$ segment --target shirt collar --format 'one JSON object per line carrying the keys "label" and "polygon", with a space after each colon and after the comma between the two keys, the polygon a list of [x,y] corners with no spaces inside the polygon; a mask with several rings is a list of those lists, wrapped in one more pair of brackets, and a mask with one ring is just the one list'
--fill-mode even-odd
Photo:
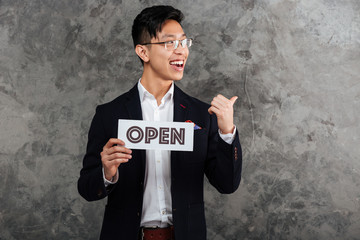
{"label": "shirt collar", "polygon": [[[141,77],[138,82],[138,88],[140,100],[142,102],[144,101],[146,96],[153,96],[152,94],[147,91],[145,87],[141,84]],[[164,102],[165,101],[171,101],[173,99],[174,89],[174,82],[172,82],[171,86],[167,93],[164,96],[161,101],[163,104]]]}

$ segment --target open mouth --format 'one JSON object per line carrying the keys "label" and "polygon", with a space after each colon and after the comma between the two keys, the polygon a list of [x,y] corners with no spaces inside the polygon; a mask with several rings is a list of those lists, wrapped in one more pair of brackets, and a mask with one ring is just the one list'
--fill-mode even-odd
{"label": "open mouth", "polygon": [[178,61],[171,61],[170,64],[172,66],[177,70],[182,70],[184,67],[184,61],[182,60]]}

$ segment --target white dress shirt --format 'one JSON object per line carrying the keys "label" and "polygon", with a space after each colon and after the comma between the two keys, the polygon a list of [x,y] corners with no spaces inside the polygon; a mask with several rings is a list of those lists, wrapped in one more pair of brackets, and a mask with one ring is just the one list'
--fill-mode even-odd
{"label": "white dress shirt", "polygon": [[[141,221],[141,226],[148,227],[156,226],[165,227],[170,224],[172,224],[172,214],[171,191],[171,172],[170,163],[171,151],[167,150],[146,150],[146,161],[144,185],[144,190],[143,207]],[[148,121],[162,121],[169,122],[173,121],[173,112],[174,104],[173,102],[174,82],[168,91],[161,100],[160,106],[154,96],[147,91],[139,81],[138,87],[142,112],[143,120]]]}
{"label": "white dress shirt", "polygon": [[[165,227],[172,224],[172,213],[171,190],[171,164],[170,166],[171,151],[167,150],[146,150],[146,162],[144,184],[143,206],[141,220],[141,227]],[[158,105],[155,97],[144,88],[140,81],[139,79],[138,88],[143,120],[148,121],[165,121],[169,122],[173,121],[173,114],[174,104],[173,100],[174,88],[174,82],[168,91],[161,100],[160,106]],[[230,145],[235,137],[236,127],[232,133],[226,134],[222,134],[219,132],[221,138]],[[118,180],[118,172],[110,182],[105,177],[103,172],[105,186],[116,183]]]}

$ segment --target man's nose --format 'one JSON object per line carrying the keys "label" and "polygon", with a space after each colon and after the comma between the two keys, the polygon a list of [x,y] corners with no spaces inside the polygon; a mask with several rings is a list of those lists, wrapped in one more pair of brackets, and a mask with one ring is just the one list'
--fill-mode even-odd
{"label": "man's nose", "polygon": [[180,42],[179,45],[174,51],[174,53],[178,54],[182,54],[184,55],[189,51],[187,46],[183,47],[182,46]]}

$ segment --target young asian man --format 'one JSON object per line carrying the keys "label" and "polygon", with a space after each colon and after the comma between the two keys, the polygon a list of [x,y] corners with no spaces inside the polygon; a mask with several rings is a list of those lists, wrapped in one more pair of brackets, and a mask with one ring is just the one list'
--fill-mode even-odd
{"label": "young asian man", "polygon": [[[242,156],[238,133],[233,122],[233,105],[238,97],[226,98],[220,94],[214,97],[210,105],[202,102],[186,94],[173,83],[181,80],[193,40],[187,37],[181,25],[183,14],[178,10],[170,6],[154,6],[145,9],[135,18],[132,29],[132,34],[135,50],[143,65],[143,72],[141,78],[131,90],[108,103],[98,106],[89,131],[87,150],[78,182],[78,191],[88,202],[108,197],[103,222],[100,239],[122,239],[126,240],[147,239],[174,239],[179,240],[206,239],[206,229],[204,209],[203,184],[205,174],[211,184],[221,193],[232,193],[238,188],[241,177]],[[194,150],[190,152],[155,150],[133,150],[126,148],[124,139],[117,139],[117,125],[118,119],[178,122],[192,121],[196,127],[194,131]]]}

